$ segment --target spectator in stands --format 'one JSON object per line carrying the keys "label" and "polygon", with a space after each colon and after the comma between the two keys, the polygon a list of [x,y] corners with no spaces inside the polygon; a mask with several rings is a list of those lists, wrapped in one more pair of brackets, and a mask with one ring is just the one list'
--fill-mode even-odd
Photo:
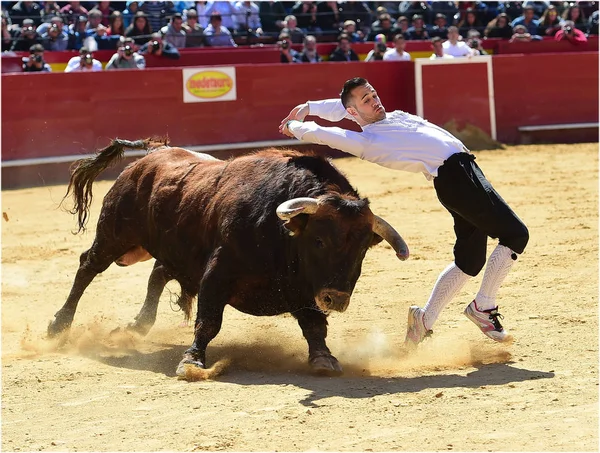
{"label": "spectator in stands", "polygon": [[284,22],[286,14],[286,11],[281,1],[259,1],[259,15],[261,22],[263,31],[268,34],[273,35],[278,35],[285,26]]}
{"label": "spectator in stands", "polygon": [[479,31],[483,31],[484,29],[483,25],[477,16],[476,11],[472,8],[468,8],[464,14],[464,19],[459,22],[458,26],[460,35],[464,38],[467,38],[469,30],[473,29]]}
{"label": "spectator in stands", "polygon": [[96,44],[92,46],[92,45],[89,41],[85,41],[85,45],[91,49],[89,50],[112,50],[116,48],[119,41],[119,35],[108,35],[108,28],[102,24],[102,12],[95,8],[94,8],[89,11],[87,28],[88,32],[93,32],[90,36]]}
{"label": "spectator in stands", "polygon": [[150,54],[158,57],[162,57],[170,59],[180,59],[180,54],[177,48],[169,42],[163,39],[161,33],[156,32],[152,34],[149,40],[145,44],[141,46],[138,52],[143,55]]}
{"label": "spectator in stands", "polygon": [[410,27],[410,23],[409,19],[405,16],[399,16],[396,21],[392,29],[395,34],[401,33],[406,37],[407,32]]}
{"label": "spectator in stands", "polygon": [[106,70],[121,69],[144,69],[146,64],[145,62],[145,58],[134,50],[135,46],[133,39],[129,38],[121,37],[117,51],[110,59],[105,68]]}
{"label": "spectator in stands", "polygon": [[[487,24],[492,20],[505,11],[505,2],[497,1],[489,1],[481,4],[477,12],[477,16],[482,24]],[[481,34],[484,32],[483,28],[479,30]]]}
{"label": "spectator in stands", "polygon": [[[2,36],[2,41],[1,50],[2,52],[11,50],[13,46],[13,36],[9,28],[10,24],[9,25],[8,13],[7,15],[3,9],[1,18],[2,22],[1,28]],[[31,24],[30,28],[35,32],[35,28]],[[25,26],[25,21],[23,21],[23,26],[21,27],[21,31]],[[30,18],[29,20],[33,25],[33,22]]]}
{"label": "spectator in stands", "polygon": [[533,7],[530,6],[523,8],[523,15],[513,20],[511,26],[515,29],[517,25],[524,25],[530,35],[536,35],[538,31],[539,25],[539,21],[535,17],[535,13]]}
{"label": "spectator in stands", "polygon": [[167,2],[161,1],[144,1],[140,3],[139,9],[145,13],[151,29],[154,31],[160,30],[167,23],[166,14],[167,8],[168,10]]}
{"label": "spectator in stands", "polygon": [[[25,19],[22,26],[15,35],[15,39],[10,50],[15,51],[26,51],[30,49],[33,45],[42,43],[41,37],[36,31],[34,27],[35,23],[32,19]],[[5,20],[3,16],[3,24]]]}
{"label": "spectator in stands", "polygon": [[467,45],[472,49],[474,56],[481,55],[488,55],[487,51],[483,48],[481,39],[481,35],[479,31],[473,29],[468,32],[467,41]]}
{"label": "spectator in stands", "polygon": [[45,50],[52,51],[63,51],[67,50],[69,39],[68,35],[65,31],[60,28],[58,24],[54,23],[48,28],[47,32],[43,34],[41,38],[42,44]]}
{"label": "spectator in stands", "polygon": [[122,12],[118,11],[114,11],[111,15],[109,19],[109,26],[107,30],[107,35],[109,36],[116,35],[125,36],[125,29]]}
{"label": "spectator in stands", "polygon": [[80,50],[80,55],[71,58],[67,64],[64,72],[91,72],[102,71],[102,65],[100,61],[93,58],[93,54],[87,47],[82,47]]}
{"label": "spectator in stands", "polygon": [[340,21],[343,23],[349,20],[355,21],[355,26],[356,32],[361,33],[363,37],[369,34],[372,20],[372,13],[367,2],[361,1],[338,1],[338,9],[340,13]]}
{"label": "spectator in stands", "polygon": [[446,54],[444,49],[443,44],[442,38],[438,37],[431,38],[431,44],[433,53],[430,57],[431,60],[438,59],[450,59],[455,58],[451,55]]}
{"label": "spectator in stands", "polygon": [[383,59],[385,61],[410,61],[411,57],[409,53],[404,50],[406,44],[404,35],[399,33],[394,38],[394,48],[388,49],[385,53]]}
{"label": "spectator in stands", "polygon": [[417,1],[401,1],[398,7],[398,14],[403,15],[407,17],[418,15],[422,17],[425,22],[431,23],[431,19],[432,15],[431,9],[427,2]]}
{"label": "spectator in stands", "polygon": [[135,0],[128,0],[126,3],[126,8],[122,11],[123,16],[124,26],[127,29],[131,24],[135,15],[139,8],[139,2]]}
{"label": "spectator in stands", "polygon": [[110,6],[111,1],[99,1],[94,8],[95,9],[99,10],[102,14],[101,24],[108,28],[110,25],[110,18],[113,13],[116,10]]}
{"label": "spectator in stands", "polygon": [[186,33],[186,47],[203,47],[205,43],[204,42],[204,30],[198,22],[198,15],[196,9],[189,9],[184,12],[186,16],[186,20],[183,25],[183,28]]}
{"label": "spectator in stands", "polygon": [[316,10],[317,16],[316,17],[317,27],[321,29],[322,33],[335,36],[339,34],[341,25],[339,8],[336,1],[321,1],[316,4],[317,12]]}
{"label": "spectator in stands", "polygon": [[96,32],[98,28],[107,30],[107,27],[102,26],[102,12],[96,8],[92,8],[88,13],[88,18],[87,29],[91,30]]}
{"label": "spectator in stands", "polygon": [[390,14],[385,13],[380,16],[378,21],[374,22],[370,33],[367,38],[367,41],[374,41],[376,35],[381,34],[386,35],[386,40],[391,41],[393,40],[393,36],[396,34],[392,27],[392,20]]}
{"label": "spectator in stands", "polygon": [[323,61],[317,50],[317,41],[315,36],[311,35],[307,35],[304,40],[303,50],[300,54],[300,61],[304,63],[318,63]]}
{"label": "spectator in stands", "polygon": [[516,18],[522,15],[523,13],[523,2],[519,1],[506,1],[508,2],[504,2],[504,11],[510,19],[511,18]]}
{"label": "spectator in stands", "polygon": [[282,29],[282,33],[286,33],[290,36],[293,43],[302,43],[304,39],[305,35],[304,31],[297,26],[297,18],[293,15],[289,15],[285,17],[284,25],[285,24],[284,28]]}
{"label": "spectator in stands", "polygon": [[280,63],[300,63],[300,53],[292,48],[292,43],[289,34],[282,32],[279,36],[278,45],[280,52]]}
{"label": "spectator in stands", "polygon": [[588,24],[589,26],[589,34],[592,35],[598,35],[599,33],[598,27],[599,17],[599,11],[597,10],[590,15]]}
{"label": "spectator in stands", "polygon": [[556,41],[567,41],[575,45],[587,42],[587,38],[581,30],[577,29],[573,21],[567,20],[563,24],[560,30],[556,33],[555,38]]}
{"label": "spectator in stands", "polygon": [[149,22],[145,13],[141,10],[136,13],[132,24],[127,28],[125,32],[125,36],[132,37],[137,45],[143,45],[152,32]]}
{"label": "spectator in stands", "polygon": [[80,16],[74,23],[69,26],[69,31],[68,36],[69,38],[68,49],[73,50],[78,50],[84,46],[87,38],[91,36],[95,35],[95,32],[87,29],[87,16]]}
{"label": "spectator in stands", "polygon": [[198,22],[203,29],[204,29],[208,26],[210,18],[211,17],[206,14],[206,11],[208,3],[207,1],[197,1],[196,4],[195,8],[197,12],[198,16]]}
{"label": "spectator in stands", "polygon": [[475,52],[468,46],[466,42],[459,40],[459,36],[458,27],[454,26],[448,27],[448,40],[443,43],[444,53],[453,57],[466,57],[475,55]]}
{"label": "spectator in stands", "polygon": [[513,29],[509,23],[509,19],[506,13],[500,13],[496,18],[489,22],[484,33],[487,38],[495,38],[510,39],[513,35]]}
{"label": "spectator in stands", "polygon": [[365,62],[378,61],[383,61],[384,55],[388,49],[387,44],[387,40],[384,34],[380,34],[375,36],[374,43],[374,49],[370,50],[365,59]]}
{"label": "spectator in stands", "polygon": [[216,12],[211,15],[209,24],[204,31],[205,42],[207,46],[212,46],[237,47],[237,45],[234,41],[230,32],[226,27],[222,25],[222,16]]}
{"label": "spectator in stands", "polygon": [[521,24],[514,27],[513,30],[513,35],[509,41],[510,43],[517,42],[530,42],[533,38],[531,34],[530,34],[525,26]]}
{"label": "spectator in stands", "polygon": [[[43,8],[41,12],[42,22],[49,22],[52,17],[60,15],[60,9],[61,9],[56,1],[44,1]],[[87,11],[85,14],[87,15]]]}
{"label": "spectator in stands", "polygon": [[412,19],[412,26],[408,28],[405,34],[406,39],[411,40],[429,40],[429,35],[426,28],[423,17],[420,15],[414,15]]}
{"label": "spectator in stands", "polygon": [[[321,31],[317,22],[317,8],[314,1],[299,1],[291,8],[291,14],[295,16],[297,20],[297,26],[305,33],[320,33]],[[291,38],[294,38],[293,34]]]}
{"label": "spectator in stands", "polygon": [[364,34],[360,31],[356,31],[356,22],[353,20],[346,20],[343,24],[342,32],[349,36],[352,43],[362,42],[364,38]]}
{"label": "spectator in stands", "polygon": [[40,44],[34,44],[29,50],[30,54],[29,57],[22,57],[23,66],[23,72],[51,72],[52,70],[49,64],[44,61],[44,47]]}
{"label": "spectator in stands", "polygon": [[60,9],[60,15],[70,24],[76,22],[77,18],[83,15],[88,16],[89,12],[88,9],[82,6],[80,1],[72,1]]}
{"label": "spectator in stands", "polygon": [[554,5],[550,5],[543,14],[539,21],[539,27],[538,34],[542,36],[554,36],[561,27],[561,21],[559,17],[557,9]]}
{"label": "spectator in stands", "polygon": [[448,31],[447,24],[447,20],[445,15],[441,13],[437,13],[435,17],[434,26],[430,29],[429,34],[432,38],[437,36],[443,39],[447,39]]}
{"label": "spectator in stands", "polygon": [[359,58],[355,51],[351,48],[351,44],[349,36],[341,33],[337,39],[338,45],[331,54],[328,61],[359,61]]}
{"label": "spectator in stands", "polygon": [[454,16],[458,13],[458,8],[455,1],[435,1],[431,3],[431,10],[432,14],[436,14],[440,13],[443,14],[447,21],[450,22]]}
{"label": "spectator in stands", "polygon": [[236,12],[235,20],[238,33],[249,34],[247,33],[257,36],[262,35],[263,31],[259,13],[259,7],[255,2],[249,1],[238,1],[235,5]]}
{"label": "spectator in stands", "polygon": [[209,1],[207,4],[205,13],[212,21],[213,14],[217,13],[221,18],[221,25],[231,32],[236,30],[235,18],[236,10],[234,4],[230,1]]}
{"label": "spectator in stands", "polygon": [[584,32],[587,32],[588,25],[587,20],[584,15],[582,10],[579,5],[572,3],[563,13],[562,17],[563,21],[573,21],[576,28]]}
{"label": "spectator in stands", "polygon": [[160,31],[164,39],[164,41],[169,43],[177,49],[184,48],[186,47],[187,34],[183,27],[183,18],[180,13],[176,13],[171,17],[169,25],[163,27]]}
{"label": "spectator in stands", "polygon": [[41,24],[42,18],[42,9],[38,3],[34,1],[18,1],[11,9],[10,15],[14,25],[21,25],[25,19],[32,19],[36,27]]}
{"label": "spectator in stands", "polygon": [[548,7],[551,5],[551,1],[535,1],[527,0],[523,2],[523,8],[531,7],[534,9],[534,13],[537,18],[540,18]]}

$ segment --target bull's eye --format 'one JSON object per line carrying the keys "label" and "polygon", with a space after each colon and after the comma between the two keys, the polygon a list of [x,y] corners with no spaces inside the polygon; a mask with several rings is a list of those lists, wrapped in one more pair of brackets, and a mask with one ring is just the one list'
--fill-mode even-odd
{"label": "bull's eye", "polygon": [[317,237],[315,240],[316,247],[319,248],[324,248],[325,246],[325,245],[322,239]]}

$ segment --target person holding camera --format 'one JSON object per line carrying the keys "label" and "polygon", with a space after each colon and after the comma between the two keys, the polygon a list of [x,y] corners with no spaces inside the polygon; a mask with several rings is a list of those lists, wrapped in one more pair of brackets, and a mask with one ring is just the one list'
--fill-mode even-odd
{"label": "person holding camera", "polygon": [[29,57],[22,57],[23,67],[23,72],[51,72],[52,70],[49,64],[44,61],[44,47],[40,44],[34,44],[29,50],[30,54]]}
{"label": "person holding camera", "polygon": [[63,30],[62,26],[62,22],[59,23],[52,23],[45,33],[41,37],[43,47],[49,51],[66,51],[69,43],[69,38],[67,33]]}
{"label": "person holding camera", "polygon": [[386,36],[382,34],[375,35],[374,44],[374,49],[370,50],[365,59],[365,62],[376,61],[382,61],[385,53],[388,49]]}
{"label": "person holding camera", "polygon": [[394,48],[388,49],[384,55],[383,60],[386,61],[410,61],[411,57],[408,52],[404,51],[406,42],[405,38],[403,34],[400,33],[394,36]]}
{"label": "person holding camera", "polygon": [[139,49],[139,53],[143,55],[148,54],[154,55],[158,57],[163,57],[173,59],[180,59],[180,54],[177,48],[167,41],[163,41],[161,33],[152,33],[150,40],[146,43]]}
{"label": "person holding camera", "polygon": [[587,38],[583,32],[575,27],[575,23],[569,20],[564,22],[560,30],[556,33],[555,38],[556,41],[567,41],[572,44],[576,45],[587,42]]}
{"label": "person holding camera", "polygon": [[482,46],[482,43],[480,37],[481,36],[479,31],[473,29],[468,31],[467,40],[467,44],[474,52],[475,56],[480,55],[489,55]]}
{"label": "person holding camera", "polygon": [[106,65],[105,70],[122,69],[144,69],[146,65],[145,58],[135,51],[135,44],[132,38],[121,37],[117,53],[114,54]]}
{"label": "person holding camera", "polygon": [[102,71],[102,65],[100,61],[93,58],[93,54],[87,47],[82,47],[80,50],[80,55],[71,58],[67,64],[64,73],[72,72],[91,72]]}
{"label": "person holding camera", "polygon": [[25,19],[21,28],[16,38],[12,43],[11,51],[26,51],[30,49],[33,45],[37,44],[41,44],[41,37],[36,31],[33,19]]}
{"label": "person holding camera", "polygon": [[280,63],[299,63],[302,61],[300,59],[301,57],[299,52],[292,48],[292,43],[290,35],[286,33],[281,33],[279,36],[278,44],[280,51]]}

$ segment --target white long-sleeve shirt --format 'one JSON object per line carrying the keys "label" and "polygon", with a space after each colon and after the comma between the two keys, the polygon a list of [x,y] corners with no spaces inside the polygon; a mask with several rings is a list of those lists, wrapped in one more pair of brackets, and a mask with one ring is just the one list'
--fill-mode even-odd
{"label": "white long-sleeve shirt", "polygon": [[[448,132],[418,116],[397,110],[387,114],[385,119],[363,126],[361,133],[336,127],[324,127],[312,122],[289,121],[288,128],[298,140],[325,145],[341,150],[368,161],[388,168],[413,172],[422,172],[428,180],[432,180],[437,174],[438,169],[448,157],[455,153],[468,151],[461,141]],[[334,122],[340,121],[345,118],[355,120],[347,112],[338,98],[320,101],[309,101],[309,114]]]}

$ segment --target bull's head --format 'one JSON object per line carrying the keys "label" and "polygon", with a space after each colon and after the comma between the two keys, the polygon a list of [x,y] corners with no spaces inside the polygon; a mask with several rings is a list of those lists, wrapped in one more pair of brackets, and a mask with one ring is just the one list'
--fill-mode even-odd
{"label": "bull's head", "polygon": [[352,292],[360,275],[362,262],[368,248],[385,239],[394,249],[399,259],[404,260],[409,256],[408,247],[402,238],[386,221],[375,215],[370,210],[368,200],[334,195],[328,195],[317,198],[296,198],[285,202],[278,206],[277,215],[285,222],[285,226],[298,243],[298,252],[301,272],[307,279],[307,283],[311,284],[317,306],[324,311],[334,310],[344,312],[348,306]]}

